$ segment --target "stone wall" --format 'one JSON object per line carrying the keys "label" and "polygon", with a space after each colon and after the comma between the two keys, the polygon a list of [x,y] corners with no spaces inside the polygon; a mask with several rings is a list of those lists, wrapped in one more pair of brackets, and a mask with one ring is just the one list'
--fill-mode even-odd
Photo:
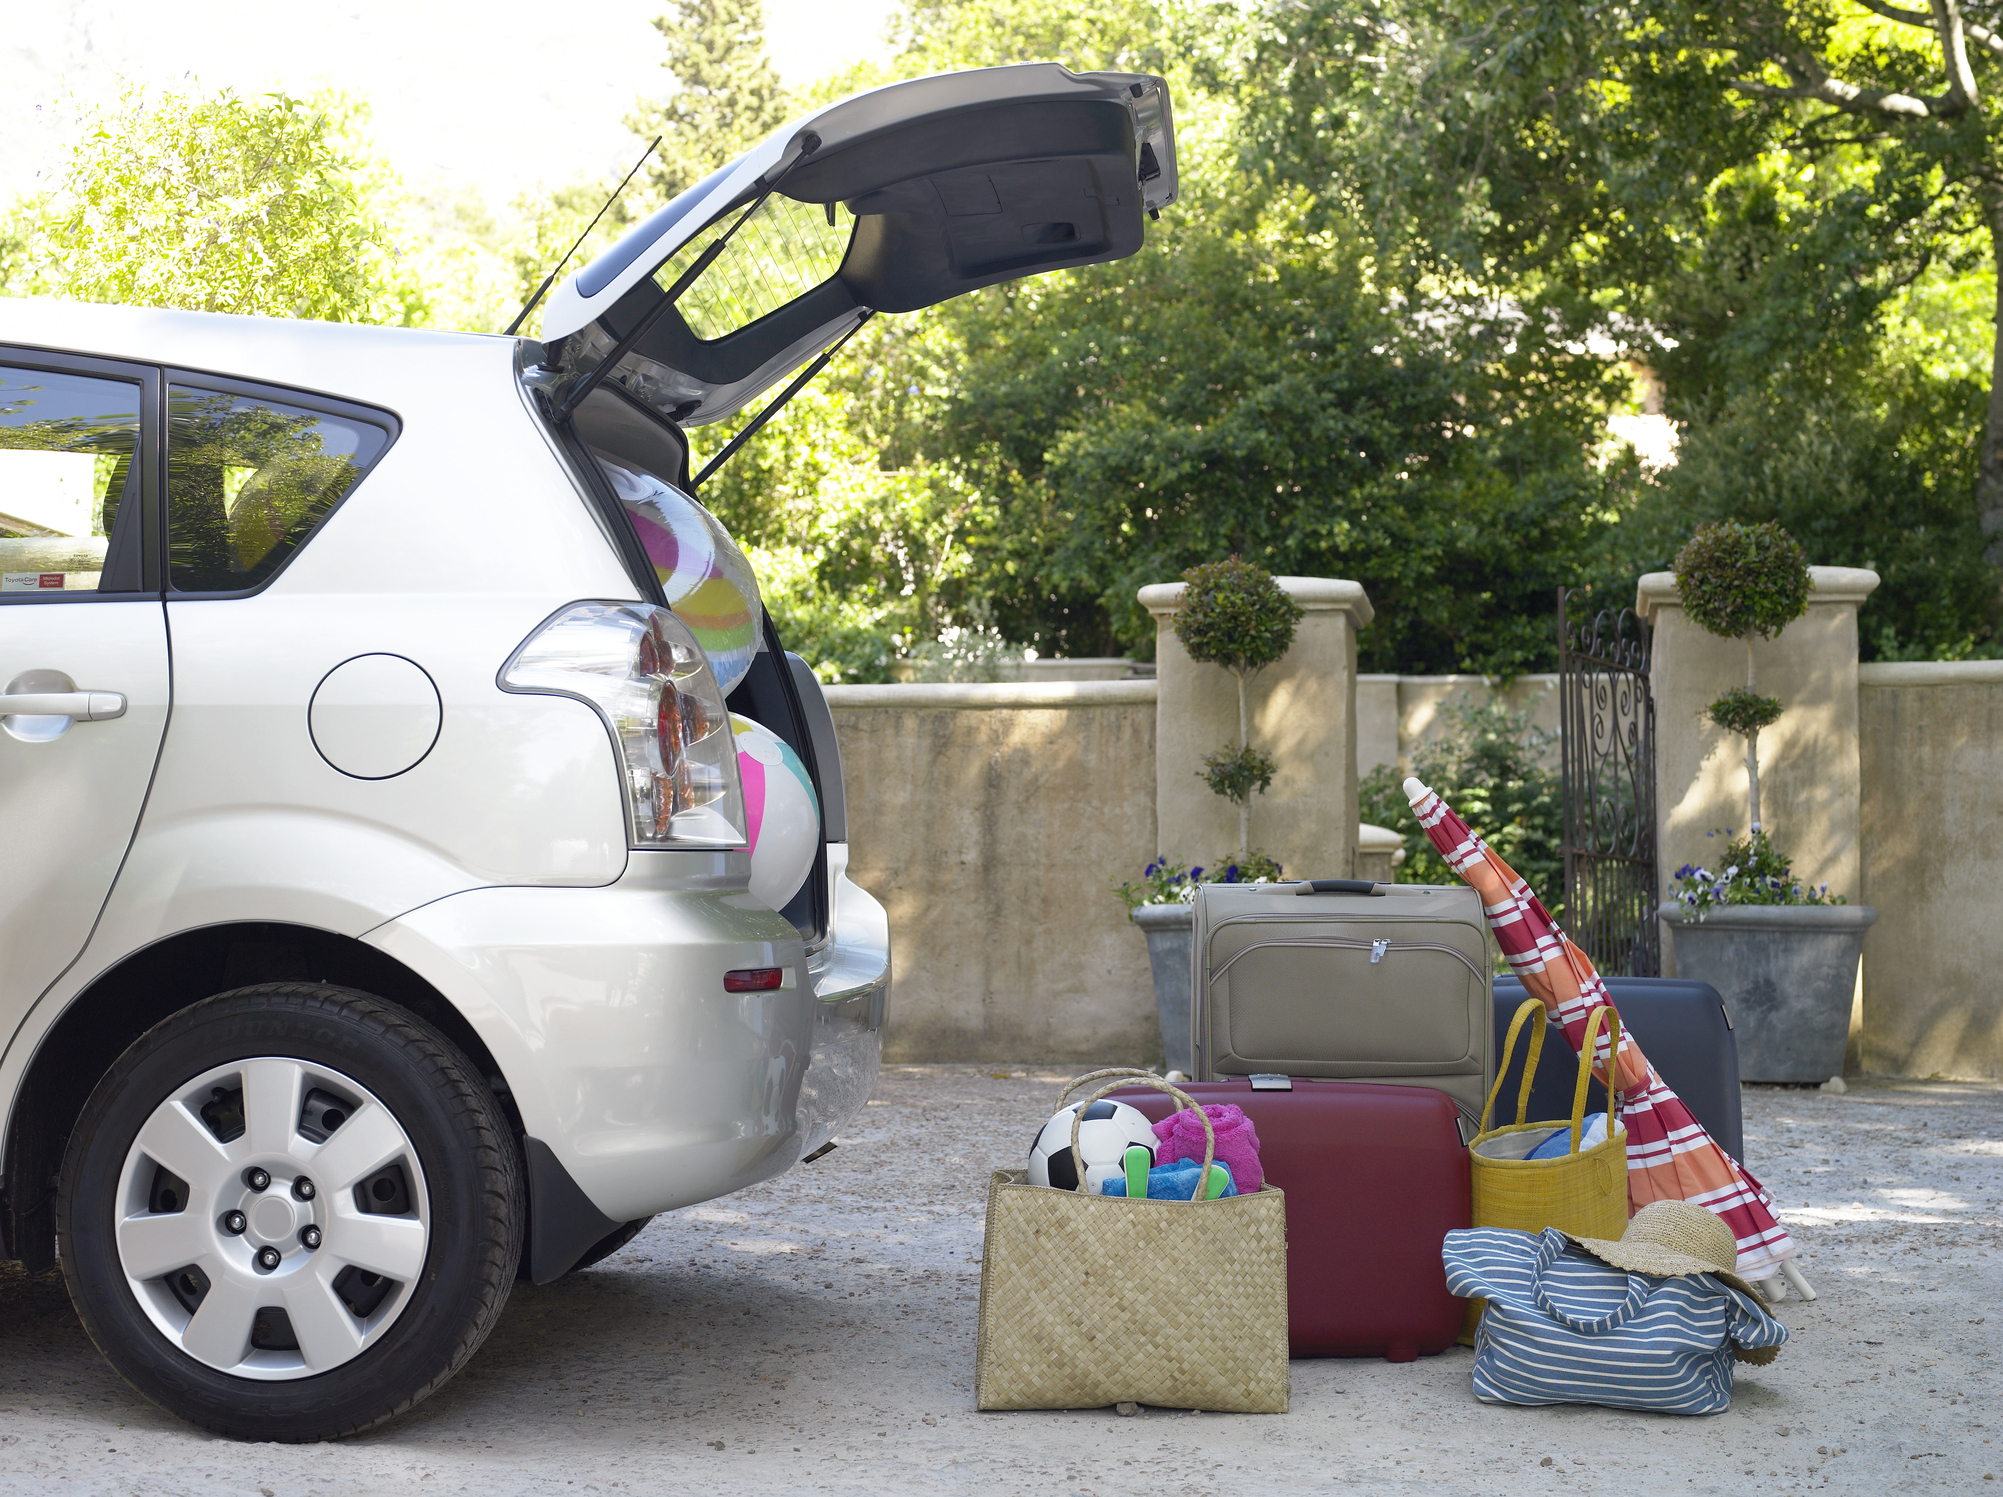
{"label": "stone wall", "polygon": [[[1860,818],[1862,784],[1858,742],[1858,610],[1878,584],[1878,575],[1866,569],[1815,566],[1807,612],[1773,640],[1755,639],[1751,648],[1757,689],[1785,703],[1782,720],[1759,735],[1762,819],[1775,840],[1791,854],[1798,877],[1859,903],[1862,873]],[[1657,857],[1665,881],[1684,864],[1714,865],[1719,843],[1708,834],[1726,829],[1744,834],[1749,821],[1744,741],[1709,722],[1704,709],[1728,688],[1747,686],[1748,645],[1709,635],[1686,616],[1670,573],[1652,573],[1638,583],[1637,611],[1653,626],[1652,678],[1657,738]]]}
{"label": "stone wall", "polygon": [[[889,907],[896,969],[886,1053],[894,1060],[1036,1060],[1082,1064],[1158,1061],[1159,1047],[1144,941],[1109,888],[1159,852],[1156,681],[829,687],[848,780],[853,875]],[[1880,911],[1866,942],[1851,1068],[1892,1075],[2003,1078],[2003,924],[1992,915],[2003,870],[2003,662],[1855,665],[1856,578],[1822,575],[1815,609],[1760,656],[1760,685],[1784,693],[1804,720],[1793,732],[1763,736],[1763,783],[1772,819],[1792,832],[1801,871]],[[1736,826],[1743,795],[1743,761],[1696,713],[1696,703],[1744,676],[1742,646],[1711,655],[1658,583],[1644,604],[1657,616],[1658,717],[1665,795],[1663,873],[1694,846],[1705,818]],[[1480,677],[1363,677],[1356,683],[1356,772],[1399,758],[1436,728],[1442,703],[1486,699],[1490,689]],[[1510,704],[1556,726],[1551,678],[1525,677],[1512,687]]]}
{"label": "stone wall", "polygon": [[1238,807],[1211,792],[1204,779],[1204,758],[1238,738],[1239,704],[1235,680],[1224,667],[1193,661],[1172,628],[1184,584],[1157,584],[1139,589],[1139,599],[1157,621],[1158,750],[1156,806],[1163,851],[1196,863],[1231,855],[1246,845],[1265,853],[1295,877],[1354,877],[1358,825],[1355,668],[1358,630],[1370,624],[1373,609],[1362,586],[1351,580],[1281,576],[1274,579],[1304,610],[1287,654],[1252,677],[1247,697],[1251,741],[1277,761],[1271,788],[1252,799],[1249,844],[1241,844]]}
{"label": "stone wall", "polygon": [[1560,721],[1556,673],[1540,673],[1519,677],[1502,691],[1487,677],[1469,674],[1429,676],[1358,675],[1356,693],[1357,743],[1356,759],[1359,778],[1382,764],[1391,764],[1404,773],[1412,772],[1412,750],[1424,741],[1441,736],[1452,725],[1445,708],[1462,705],[1481,707],[1499,696],[1510,712],[1528,712],[1534,726],[1552,735],[1545,758],[1552,769],[1558,767]]}
{"label": "stone wall", "polygon": [[894,976],[885,1058],[897,1061],[1159,1062],[1161,1051],[1144,940],[1111,890],[1114,878],[1136,877],[1156,851],[1156,685],[1151,680],[1041,684],[919,685],[827,688],[844,760],[851,841],[850,876],[882,900],[889,912]]}
{"label": "stone wall", "polygon": [[1960,663],[1867,664],[1859,667],[1862,780],[1862,900],[1878,908],[1878,921],[1866,937],[1863,963],[1862,1070],[1898,1075],[2003,1078],[2003,926],[1995,916],[2003,881],[2003,661]]}

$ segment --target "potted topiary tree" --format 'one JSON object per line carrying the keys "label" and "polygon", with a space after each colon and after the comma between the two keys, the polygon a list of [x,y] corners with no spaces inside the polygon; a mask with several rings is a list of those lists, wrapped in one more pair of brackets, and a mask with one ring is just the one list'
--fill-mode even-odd
{"label": "potted topiary tree", "polygon": [[1204,776],[1213,792],[1238,804],[1240,855],[1251,854],[1251,797],[1268,789],[1277,766],[1271,756],[1250,745],[1249,684],[1259,671],[1286,656],[1305,610],[1262,569],[1233,555],[1225,561],[1192,567],[1183,573],[1184,588],[1172,625],[1192,660],[1222,666],[1236,679],[1238,714],[1238,739],[1207,756]]}
{"label": "potted topiary tree", "polygon": [[1812,581],[1799,543],[1777,524],[1715,523],[1700,527],[1677,555],[1673,568],[1683,608],[1691,619],[1714,636],[1745,641],[1747,682],[1724,693],[1705,709],[1708,720],[1745,741],[1749,830],[1737,839],[1728,828],[1718,871],[1688,863],[1676,874],[1662,921],[1672,931],[1678,975],[1709,982],[1725,997],[1736,1029],[1741,1078],[1753,1081],[1824,1081],[1842,1073],[1862,938],[1877,912],[1800,882],[1762,817],[1758,736],[1785,714],[1782,700],[1756,691],[1754,635],[1772,640],[1807,610]]}
{"label": "potted topiary tree", "polygon": [[1186,569],[1173,627],[1192,660],[1223,666],[1236,679],[1238,714],[1238,739],[1206,757],[1204,777],[1213,791],[1237,804],[1239,816],[1238,852],[1189,870],[1164,855],[1150,863],[1139,881],[1119,884],[1116,890],[1147,939],[1166,1066],[1171,1073],[1186,1072],[1190,1064],[1191,939],[1194,886],[1202,882],[1261,882],[1281,877],[1281,867],[1251,847],[1251,799],[1269,787],[1277,766],[1271,756],[1251,744],[1249,690],[1251,679],[1287,654],[1305,610],[1264,570],[1234,555],[1227,560]]}

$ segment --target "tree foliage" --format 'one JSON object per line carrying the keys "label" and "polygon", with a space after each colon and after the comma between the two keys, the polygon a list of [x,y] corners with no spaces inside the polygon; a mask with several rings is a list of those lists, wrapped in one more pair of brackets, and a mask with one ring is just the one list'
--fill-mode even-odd
{"label": "tree foliage", "polygon": [[1733,640],[1756,633],[1770,640],[1806,611],[1812,586],[1804,553],[1792,536],[1772,521],[1753,525],[1724,520],[1699,527],[1676,556],[1674,574],[1683,608],[1707,633]]}
{"label": "tree foliage", "polygon": [[1777,698],[1758,694],[1746,688],[1734,688],[1712,702],[1706,710],[1706,715],[1720,728],[1737,735],[1750,738],[1779,719],[1783,712],[1783,703]]}
{"label": "tree foliage", "polygon": [[389,229],[368,198],[362,162],[347,142],[347,107],[336,97],[305,101],[277,93],[253,102],[226,92],[212,96],[134,91],[88,122],[38,213],[26,284],[78,299],[250,314],[312,317],[337,321],[397,319],[401,309],[391,257]]}
{"label": "tree foliage", "polygon": [[[1874,566],[1886,578],[1864,621],[1866,656],[1967,655],[1997,650],[1997,571],[1982,551],[1997,531],[1995,361],[1994,203],[2003,175],[1994,157],[1998,42],[1993,8],[1757,0],[1741,5],[1515,0],[1310,0],[1264,7],[1211,54],[1245,112],[1243,159],[1274,181],[1310,184],[1324,205],[1370,227],[1375,254],[1394,283],[1465,280],[1522,302],[1578,340],[1594,340],[1658,378],[1664,412],[1683,426],[1680,463],[1640,494],[1608,561],[1607,582],[1663,566],[1694,520],[1779,520],[1802,537],[1817,562]],[[1959,29],[1971,66],[1961,71],[1941,31]]]}
{"label": "tree foliage", "polygon": [[651,22],[665,42],[663,64],[671,85],[662,98],[641,100],[627,123],[641,137],[664,137],[647,175],[655,195],[662,200],[674,197],[784,123],[789,115],[789,100],[765,48],[763,0],[669,0],[669,9]]}
{"label": "tree foliage", "polygon": [[[787,93],[765,55],[759,0],[662,0],[662,88],[630,120],[662,155],[605,219],[580,258],[802,109],[896,77],[1039,58],[1170,76],[1185,191],[1131,260],[991,289],[908,318],[879,318],[704,493],[755,551],[775,614],[831,678],[884,679],[893,657],[990,632],[1045,654],[1150,653],[1154,631],[1134,592],[1230,552],[1271,571],[1355,577],[1378,608],[1359,645],[1365,669],[1510,674],[1550,665],[1552,591],[1590,580],[1619,595],[1704,522],[1779,523],[1816,562],[1873,566],[1884,580],[1859,622],[1866,658],[1966,657],[2003,652],[1995,542],[2003,517],[1993,250],[2003,176],[1995,153],[1998,7],[1882,0],[1663,0],[1258,0],[1242,7],[1187,0],[909,0],[893,19],[894,56]],[[369,158],[352,105],[225,96],[132,99],[90,123],[57,194],[0,228],[0,284],[14,290],[472,328],[499,329],[595,213],[613,182],[582,179],[505,209],[412,197]],[[1643,389],[1682,432],[1676,466],[1647,473],[1605,431],[1608,414],[1635,411]],[[696,434],[713,451],[733,422]]]}
{"label": "tree foliage", "polygon": [[[1552,764],[1555,736],[1536,728],[1529,714],[1512,712],[1499,702],[1476,705],[1464,699],[1442,709],[1447,731],[1415,747],[1411,770],[1445,798],[1524,879],[1559,919],[1564,918],[1563,784]],[[1400,785],[1406,772],[1393,765],[1379,765],[1358,786],[1361,820],[1399,832],[1408,854],[1396,873],[1400,882],[1454,884],[1459,879],[1428,838]]]}
{"label": "tree foliage", "polygon": [[1370,278],[1366,251],[1353,232],[1314,232],[1295,197],[1242,207],[1230,200],[1237,185],[1210,178],[1152,228],[1148,248],[1129,261],[992,289],[940,312],[958,347],[931,429],[916,440],[978,495],[968,581],[991,597],[1003,630],[1046,653],[1100,654],[1149,649],[1153,630],[1135,591],[1220,554],[1236,553],[1272,572],[1354,578],[1366,586],[1380,618],[1360,639],[1366,669],[1517,671],[1539,668],[1551,652],[1550,599],[1558,583],[1580,580],[1628,503],[1632,468],[1594,463],[1606,399],[1625,377],[1528,329],[1508,308],[1442,296],[1421,307],[1397,304]]}
{"label": "tree foliage", "polygon": [[1238,675],[1248,675],[1280,660],[1290,648],[1305,610],[1266,571],[1233,555],[1226,560],[1189,567],[1182,575],[1183,589],[1171,625],[1193,661],[1220,665]]}

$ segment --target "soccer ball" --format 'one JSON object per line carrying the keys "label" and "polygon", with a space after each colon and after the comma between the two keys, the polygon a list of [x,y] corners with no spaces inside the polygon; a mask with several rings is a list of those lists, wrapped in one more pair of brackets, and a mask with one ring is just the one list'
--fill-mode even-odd
{"label": "soccer ball", "polygon": [[[1123,1174],[1126,1149],[1137,1144],[1148,1149],[1151,1166],[1158,1142],[1151,1123],[1141,1111],[1125,1103],[1102,1098],[1088,1106],[1079,1129],[1079,1151],[1086,1165],[1087,1193],[1100,1195],[1105,1181]],[[1075,1103],[1057,1112],[1042,1128],[1029,1154],[1028,1183],[1075,1191],[1078,1183],[1070,1147],[1072,1122],[1080,1104]]]}

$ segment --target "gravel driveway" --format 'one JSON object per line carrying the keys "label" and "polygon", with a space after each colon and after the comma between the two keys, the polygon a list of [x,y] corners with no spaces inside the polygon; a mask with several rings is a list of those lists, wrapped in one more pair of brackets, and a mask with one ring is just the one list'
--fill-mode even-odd
{"label": "gravel driveway", "polygon": [[1397,1366],[1378,1361],[1295,1362],[1290,1415],[974,1414],[970,1382],[987,1171],[1024,1153],[1064,1077],[1041,1067],[892,1067],[866,1115],[833,1155],[750,1192],[659,1220],[607,1264],[546,1288],[518,1287],[500,1327],[458,1380],[398,1424],[339,1446],[242,1445],[210,1438],[143,1403],[99,1360],[70,1310],[59,1278],[0,1270],[0,1492],[316,1494],[928,1492],[1146,1494],[1364,1490],[1448,1493],[1856,1490],[1995,1492],[2003,1467],[1995,1355],[2003,1342],[2003,1087],[1950,1083],[1857,1083],[1848,1096],[1762,1088],[1746,1094],[1748,1162],[1773,1191],[1822,1299],[1778,1306],[1795,1337],[1770,1368],[1741,1368],[1733,1410],[1713,1419],[1481,1407],[1469,1395],[1467,1350]]}

